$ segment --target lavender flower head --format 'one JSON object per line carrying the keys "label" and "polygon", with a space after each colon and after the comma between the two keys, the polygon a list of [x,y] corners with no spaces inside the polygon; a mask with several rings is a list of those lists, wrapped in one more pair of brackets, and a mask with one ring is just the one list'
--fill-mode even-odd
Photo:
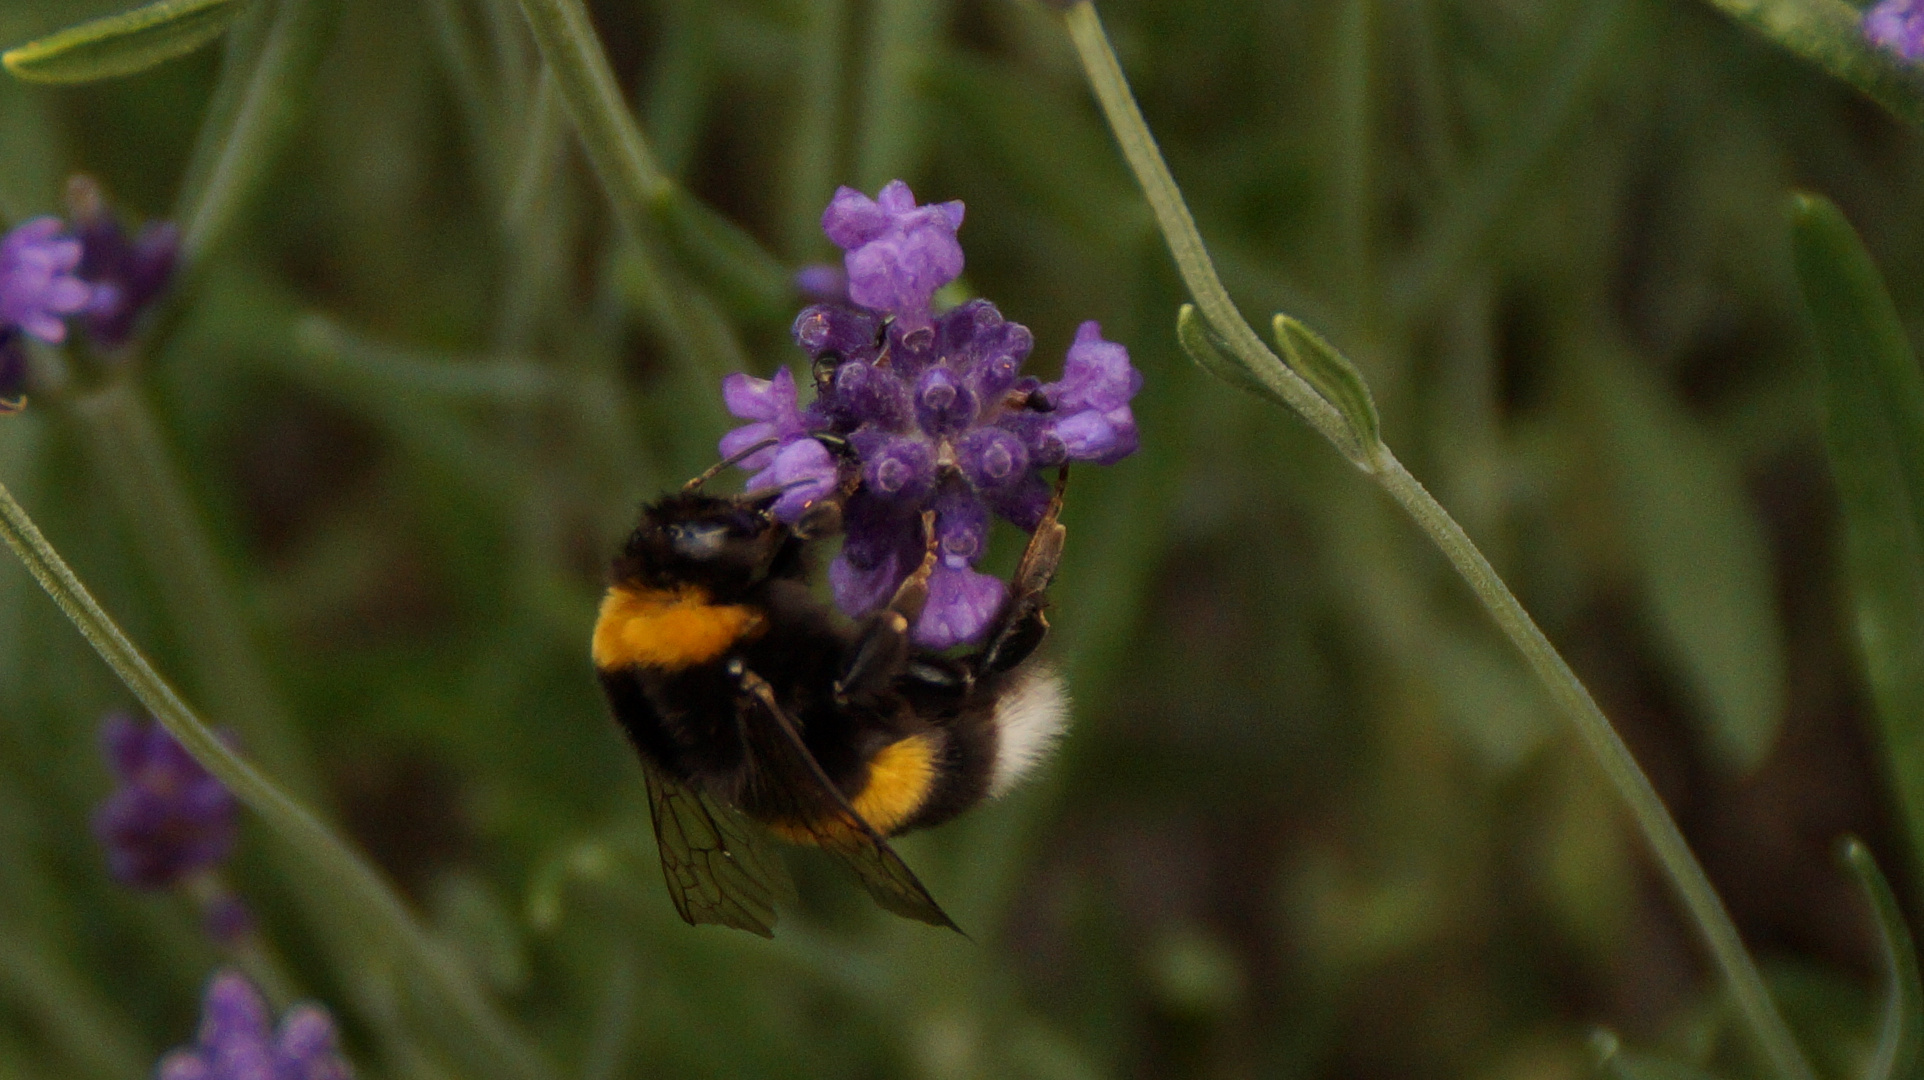
{"label": "lavender flower head", "polygon": [[296,1005],[287,1011],[275,1029],[267,1002],[247,979],[234,971],[218,973],[204,996],[201,1023],[195,1044],[169,1052],[158,1065],[157,1080],[351,1080],[352,1070],[337,1052],[335,1029],[327,1011],[315,1005]]}
{"label": "lavender flower head", "polygon": [[[732,414],[752,422],[727,433],[719,447],[725,457],[774,440],[740,463],[753,471],[749,489],[783,489],[773,513],[791,523],[814,501],[853,487],[844,507],[845,545],[828,570],[837,605],[857,618],[882,606],[925,556],[922,511],[934,510],[938,560],[913,640],[940,649],[981,640],[1006,599],[1006,583],[976,570],[996,514],[1032,532],[1047,509],[1052,488],[1042,473],[1070,461],[1113,464],[1137,449],[1137,431],[1129,403],[1142,383],[1123,346],[1103,340],[1096,322],[1081,324],[1059,382],[1044,384],[1020,373],[1034,337],[984,300],[970,301],[938,316],[929,308],[935,291],[959,274],[963,256],[954,235],[964,213],[960,202],[917,207],[907,185],[895,180],[874,199],[840,188],[824,216],[824,231],[847,251],[848,302],[816,304],[801,311],[792,330],[814,363],[817,399],[804,410],[793,377],[785,368],[768,381],[735,374],[724,381],[724,399]],[[834,435],[851,447],[852,461],[837,461],[815,436]]]}
{"label": "lavender flower head", "polygon": [[238,829],[238,803],[232,794],[197,762],[159,725],[145,725],[118,713],[104,721],[101,734],[102,751],[122,784],[95,812],[92,827],[107,853],[110,871],[122,883],[140,889],[165,889],[194,873],[224,861],[234,848]]}
{"label": "lavender flower head", "polygon": [[178,263],[180,232],[172,222],[148,221],[135,236],[129,236],[117,214],[107,204],[98,186],[88,177],[77,176],[69,180],[67,198],[83,253],[75,273],[95,287],[96,293],[83,315],[89,339],[101,349],[116,350],[129,340],[139,317],[159,299],[170,285]]}
{"label": "lavender flower head", "polygon": [[1919,0],[1883,0],[1865,13],[1863,20],[1864,32],[1873,44],[1892,52],[1909,61],[1924,59],[1924,3]]}
{"label": "lavender flower head", "polygon": [[16,329],[53,345],[64,341],[67,331],[65,318],[88,310],[96,298],[96,289],[75,274],[83,255],[82,242],[66,234],[62,221],[50,216],[30,220],[0,238],[0,327]]}

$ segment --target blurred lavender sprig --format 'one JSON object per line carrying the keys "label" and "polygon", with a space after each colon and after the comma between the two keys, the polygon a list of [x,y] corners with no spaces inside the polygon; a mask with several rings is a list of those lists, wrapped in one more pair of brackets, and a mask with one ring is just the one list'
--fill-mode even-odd
{"label": "blurred lavender sprig", "polygon": [[1924,58],[1924,4],[1916,0],[1883,0],[1865,13],[1863,23],[1865,34],[1872,43],[1911,61]]}
{"label": "blurred lavender sprig", "polygon": [[243,976],[230,970],[216,975],[204,996],[202,1020],[195,1044],[171,1052],[158,1064],[157,1080],[350,1080],[353,1070],[338,1052],[333,1022],[326,1010],[311,1004],[298,1004],[286,1011],[276,1027],[264,996]]}
{"label": "blurred lavender sprig", "polygon": [[106,719],[101,732],[102,751],[121,784],[95,812],[93,826],[115,878],[130,887],[149,890],[168,889],[192,875],[219,865],[231,855],[237,839],[239,804],[233,794],[185,750],[164,728],[119,713]]}

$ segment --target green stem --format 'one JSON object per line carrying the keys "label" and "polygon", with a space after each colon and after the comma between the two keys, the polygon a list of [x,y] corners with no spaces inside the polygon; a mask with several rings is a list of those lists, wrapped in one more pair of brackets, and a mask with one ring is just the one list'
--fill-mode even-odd
{"label": "green stem", "polygon": [[[1813,1080],[1814,1075],[1777,1008],[1714,887],[1629,750],[1589,694],[1464,531],[1386,448],[1379,448],[1369,472],[1444,553],[1576,728],[1579,736],[1620,795],[1703,938],[1766,1060],[1786,1080]],[[1162,227],[1177,265],[1202,312],[1233,353],[1252,373],[1277,362],[1275,357],[1235,311],[1216,276],[1193,222],[1143,120],[1092,5],[1085,0],[1066,13],[1067,26],[1103,110]],[[1339,449],[1356,439],[1339,413],[1294,375],[1284,389],[1291,405]]]}
{"label": "green stem", "polygon": [[788,135],[784,220],[786,253],[800,261],[821,246],[821,209],[834,188],[840,161],[837,133],[843,105],[843,57],[847,35],[848,0],[805,0],[798,6],[803,24],[799,34],[800,62],[798,99]]}
{"label": "green stem", "polygon": [[1070,9],[1066,16],[1068,29],[1093,89],[1128,162],[1145,193],[1181,275],[1205,319],[1239,357],[1267,357],[1265,364],[1279,369],[1277,387],[1297,413],[1334,444],[1341,446],[1355,439],[1342,415],[1276,357],[1238,312],[1217,275],[1197,227],[1142,116],[1092,4],[1085,1]]}
{"label": "green stem", "polygon": [[403,961],[421,976],[473,1044],[472,1050],[501,1077],[522,1080],[547,1080],[550,1071],[473,987],[463,972],[413,919],[399,899],[364,860],[344,844],[310,812],[229,747],[203,723],[106,614],[4,485],[0,485],[0,536],[113,671],[172,736],[287,843],[308,857],[315,880],[325,881],[365,929],[385,940],[384,954]]}
{"label": "green stem", "polygon": [[261,4],[232,31],[222,71],[185,176],[175,217],[183,224],[183,260],[192,264],[219,239],[242,205],[246,195],[272,161],[271,144],[281,126],[304,61],[312,51],[307,40],[321,18],[316,0],[282,0]]}
{"label": "green stem", "polygon": [[1812,1080],[1814,1075],[1772,999],[1723,902],[1648,778],[1593,698],[1466,533],[1393,454],[1384,451],[1378,482],[1443,552],[1519,652],[1568,719],[1630,811],[1671,885],[1699,930],[1766,1059],[1780,1075],[1795,1080]]}
{"label": "green stem", "polygon": [[125,1034],[132,1026],[112,1005],[97,998],[93,988],[42,942],[31,940],[16,927],[0,937],[0,996],[11,998],[14,1008],[39,1027],[55,1049],[78,1072],[103,1079],[139,1076],[145,1064],[140,1048]]}
{"label": "green stem", "polygon": [[687,194],[662,169],[628,108],[582,0],[519,0],[543,59],[552,75],[586,153],[623,229],[632,237],[642,238],[651,222],[660,226],[679,254],[697,270],[730,292],[741,304],[758,312],[780,310],[787,294],[787,274],[781,264],[744,231]]}
{"label": "green stem", "polygon": [[1338,19],[1337,70],[1332,116],[1335,205],[1348,318],[1361,324],[1372,293],[1371,220],[1372,149],[1371,108],[1374,9],[1378,0],[1347,0]]}
{"label": "green stem", "polygon": [[1551,62],[1548,76],[1526,96],[1527,114],[1486,157],[1487,164],[1449,191],[1416,245],[1417,255],[1391,290],[1390,300],[1395,312],[1405,318],[1426,314],[1443,289],[1461,277],[1465,266],[1489,238],[1547,154],[1574,121],[1594,78],[1605,69],[1611,48],[1631,8],[1624,0],[1598,0],[1583,7],[1566,45]]}
{"label": "green stem", "polygon": [[877,0],[871,6],[870,43],[854,172],[862,188],[871,191],[900,176],[915,159],[920,133],[919,88],[933,50],[937,47],[945,0]]}
{"label": "green stem", "polygon": [[195,684],[227,721],[235,726],[249,750],[300,793],[312,793],[315,784],[306,767],[307,756],[248,635],[245,618],[215,552],[153,418],[131,382],[122,379],[99,393],[73,401],[73,413],[87,433],[83,441],[106,480],[150,573],[160,590],[182,652],[192,666]]}
{"label": "green stem", "polygon": [[659,165],[631,115],[581,0],[520,0],[544,60],[561,93],[584,148],[622,226],[633,234],[639,232],[673,195],[674,183]]}

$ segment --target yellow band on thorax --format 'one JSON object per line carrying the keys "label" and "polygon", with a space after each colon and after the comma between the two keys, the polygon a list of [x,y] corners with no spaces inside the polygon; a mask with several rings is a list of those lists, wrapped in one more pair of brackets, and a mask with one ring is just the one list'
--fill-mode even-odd
{"label": "yellow band on thorax", "polygon": [[637,589],[623,584],[611,587],[602,602],[592,641],[592,658],[598,670],[617,670],[636,665],[669,671],[681,670],[711,661],[742,640],[759,636],[766,622],[761,612],[746,606],[712,604],[706,591],[693,585],[674,590]]}

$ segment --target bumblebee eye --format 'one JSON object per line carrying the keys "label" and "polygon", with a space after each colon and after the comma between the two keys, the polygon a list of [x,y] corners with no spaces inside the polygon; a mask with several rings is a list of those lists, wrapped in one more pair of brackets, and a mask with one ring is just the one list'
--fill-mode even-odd
{"label": "bumblebee eye", "polygon": [[677,524],[669,526],[667,531],[671,546],[678,555],[697,561],[710,561],[719,557],[730,534],[727,526],[715,523]]}

